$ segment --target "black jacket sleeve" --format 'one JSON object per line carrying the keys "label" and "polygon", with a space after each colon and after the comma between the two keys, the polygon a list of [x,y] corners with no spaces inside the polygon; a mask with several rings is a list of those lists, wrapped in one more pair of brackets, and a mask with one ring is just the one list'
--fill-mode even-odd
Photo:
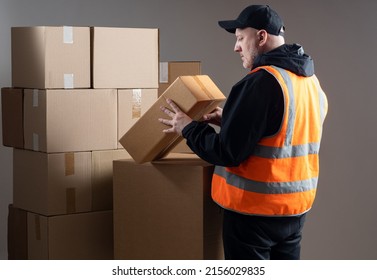
{"label": "black jacket sleeve", "polygon": [[182,132],[183,136],[187,141],[187,145],[200,157],[204,160],[215,165],[228,166],[237,166],[251,155],[256,145],[262,137],[273,135],[279,130],[284,112],[284,99],[281,87],[278,82],[272,75],[267,72],[262,70],[248,75],[235,85],[233,87],[228,97],[223,109],[221,128],[219,133],[211,126],[205,123],[194,121],[185,127]]}

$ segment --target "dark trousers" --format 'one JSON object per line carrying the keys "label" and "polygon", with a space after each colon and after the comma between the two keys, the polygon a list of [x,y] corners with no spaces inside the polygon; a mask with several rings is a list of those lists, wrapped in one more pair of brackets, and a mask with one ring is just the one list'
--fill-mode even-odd
{"label": "dark trousers", "polygon": [[300,244],[302,236],[302,231],[304,224],[306,214],[292,217],[270,217],[243,215],[232,211],[224,210],[223,231],[223,240],[225,259],[230,260],[269,260],[296,260],[300,259]]}

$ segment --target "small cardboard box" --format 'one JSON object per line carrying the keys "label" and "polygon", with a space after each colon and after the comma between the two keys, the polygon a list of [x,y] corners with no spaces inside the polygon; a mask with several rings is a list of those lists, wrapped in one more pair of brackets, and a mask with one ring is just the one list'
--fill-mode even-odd
{"label": "small cardboard box", "polygon": [[1,91],[2,117],[2,127],[3,145],[6,146],[18,148],[24,148],[23,118],[23,90],[15,88],[2,88]]}
{"label": "small cardboard box", "polygon": [[127,152],[123,150],[113,150],[86,152],[66,153],[56,153],[50,154],[18,149],[13,149],[13,202],[14,206],[25,210],[47,216],[84,212],[104,210],[112,210],[113,206],[113,182],[112,161],[118,159],[130,158]]}
{"label": "small cardboard box", "polygon": [[75,214],[61,215],[48,217],[20,209],[9,205],[8,226],[8,253],[9,259],[50,260],[109,260],[113,259],[113,215],[112,211],[100,211]]}
{"label": "small cardboard box", "polygon": [[162,131],[167,127],[158,121],[158,118],[168,118],[168,116],[161,111],[160,106],[168,106],[166,102],[166,98],[170,98],[179,106],[181,110],[187,114],[194,120],[199,120],[205,114],[214,110],[219,104],[225,100],[224,95],[207,75],[198,75],[196,76],[181,76],[164,92],[147,112],[125,133],[119,141],[122,145],[136,162],[141,163],[154,160],[161,158],[167,154],[182,140],[181,136],[174,134],[166,134]]}
{"label": "small cardboard box", "polygon": [[201,75],[201,61],[170,61],[168,62],[160,62],[159,81],[158,95],[161,96],[168,87],[180,76],[186,76]]}
{"label": "small cardboard box", "polygon": [[26,89],[24,92],[24,127],[25,149],[50,153],[85,151],[113,149],[117,149],[117,93],[115,89],[94,89],[52,90],[36,90]]}
{"label": "small cardboard box", "polygon": [[[158,94],[157,89],[118,89],[118,140],[125,134],[128,130],[156,101],[158,98]],[[118,142],[118,148],[123,148],[122,145]]]}
{"label": "small cardboard box", "polygon": [[92,66],[93,88],[158,88],[159,54],[159,34],[158,29],[142,28],[137,28],[91,27],[92,39]]}
{"label": "small cardboard box", "polygon": [[114,160],[114,259],[141,260],[189,260],[212,259],[223,259],[223,253],[221,237],[222,219],[222,213],[218,207],[211,198],[211,180],[214,166],[203,161],[193,154],[175,154],[171,153],[166,158],[152,163],[138,164],[131,160]]}
{"label": "small cardboard box", "polygon": [[33,88],[90,88],[90,27],[52,26],[35,26],[33,27],[11,27],[11,45],[12,87]]}

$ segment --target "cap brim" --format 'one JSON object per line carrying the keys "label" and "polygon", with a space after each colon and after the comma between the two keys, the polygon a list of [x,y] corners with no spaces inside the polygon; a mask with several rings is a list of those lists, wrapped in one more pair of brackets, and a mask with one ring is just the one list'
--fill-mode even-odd
{"label": "cap brim", "polygon": [[225,21],[220,21],[218,22],[219,26],[226,30],[227,31],[231,33],[235,33],[236,29],[239,28],[243,28],[242,24],[235,20],[227,20]]}

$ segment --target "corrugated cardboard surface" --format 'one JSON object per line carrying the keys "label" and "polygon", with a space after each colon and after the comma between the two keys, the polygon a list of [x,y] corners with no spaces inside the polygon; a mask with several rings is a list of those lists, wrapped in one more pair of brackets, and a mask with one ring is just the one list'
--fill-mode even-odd
{"label": "corrugated cardboard surface", "polygon": [[8,225],[10,225],[8,232],[8,251],[9,259],[52,260],[97,260],[113,259],[113,215],[112,211],[100,211],[76,214],[63,215],[48,217],[25,211],[13,206],[9,206],[9,212]]}
{"label": "corrugated cardboard surface", "polygon": [[[92,212],[77,214],[48,217],[40,216],[32,213],[28,213],[29,239],[28,237],[29,248],[33,245],[37,253],[39,248],[43,259],[69,259],[76,260],[113,259],[113,215],[112,211],[101,211],[99,212]],[[39,229],[43,233],[49,233],[46,235],[41,235],[39,240],[37,235],[32,233],[38,233]],[[29,250],[29,259],[38,259],[38,255],[34,258]],[[40,221],[38,224],[38,218]]]}
{"label": "corrugated cardboard surface", "polygon": [[180,76],[186,76],[201,75],[201,61],[170,61],[168,62],[160,62],[159,85],[158,91],[158,95],[161,96],[166,89]]}
{"label": "corrugated cardboard surface", "polygon": [[2,117],[2,127],[3,145],[6,146],[18,148],[24,148],[23,118],[23,90],[14,88],[2,88],[1,91]]}
{"label": "corrugated cardboard surface", "polygon": [[210,184],[213,170],[213,166],[199,159],[196,155],[170,154],[167,158],[153,163],[138,164],[131,160],[114,160],[114,259],[222,259],[221,225],[222,219],[220,210],[210,197]]}
{"label": "corrugated cardboard surface", "polygon": [[7,235],[8,259],[11,260],[28,260],[27,239],[27,212],[21,209],[16,208],[9,204],[8,211],[8,218]]}
{"label": "corrugated cardboard surface", "polygon": [[136,162],[140,163],[155,160],[163,157],[182,140],[181,136],[174,134],[166,134],[161,131],[167,127],[158,121],[158,118],[167,118],[167,115],[162,112],[160,106],[168,106],[166,102],[166,98],[170,98],[180,107],[182,111],[189,115],[193,120],[199,120],[205,114],[215,109],[226,98],[223,94],[208,76],[204,75],[196,76],[182,76],[177,79],[152,106],[121,138],[120,142]]}
{"label": "corrugated cardboard surface", "polygon": [[36,151],[41,151],[50,153],[117,149],[117,93],[115,89],[49,90],[31,90],[26,89],[24,93],[24,126],[25,148]]}
{"label": "corrugated cardboard surface", "polygon": [[48,216],[61,214],[92,211],[92,187],[91,182],[92,178],[91,169],[92,160],[90,152],[80,152],[69,154],[62,153],[50,154],[18,149],[14,149],[13,154],[13,206],[29,211],[41,214]]}
{"label": "corrugated cardboard surface", "polygon": [[12,27],[11,31],[12,65],[12,87],[35,88],[90,88],[90,27],[37,26],[36,26],[34,27]]}
{"label": "corrugated cardboard surface", "polygon": [[92,209],[98,210],[102,210],[113,209],[113,160],[126,159],[131,158],[128,153],[124,150],[108,150],[106,151],[93,151],[92,154]]}
{"label": "corrugated cardboard surface", "polygon": [[[118,140],[127,132],[130,127],[132,127],[139,118],[155,103],[158,98],[158,94],[157,89],[118,89]],[[122,148],[122,146],[118,141],[118,148]]]}
{"label": "corrugated cardboard surface", "polygon": [[111,210],[113,203],[113,175],[112,164],[113,160],[131,158],[125,150],[111,150],[87,152],[65,153],[56,153],[50,154],[18,149],[14,149],[13,154],[13,202],[15,207],[47,216],[83,212],[106,210]]}
{"label": "corrugated cardboard surface", "polygon": [[159,54],[159,34],[158,29],[140,28],[125,28],[103,27],[94,27],[91,29],[92,35],[92,51],[93,55],[92,62],[92,70],[93,88],[158,88]]}

